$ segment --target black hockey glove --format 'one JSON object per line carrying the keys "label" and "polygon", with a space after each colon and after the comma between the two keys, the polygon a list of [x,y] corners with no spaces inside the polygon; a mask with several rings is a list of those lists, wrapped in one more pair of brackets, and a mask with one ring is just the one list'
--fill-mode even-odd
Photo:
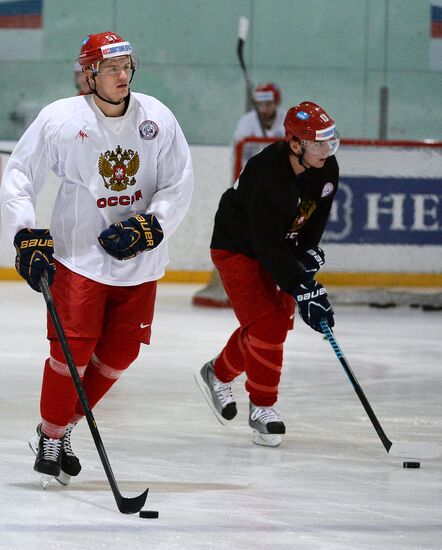
{"label": "black hockey glove", "polygon": [[98,239],[105,251],[120,261],[135,257],[137,254],[146,250],[151,250],[159,245],[163,239],[163,231],[155,215],[147,213],[143,215],[139,214],[130,218],[126,221],[115,223],[101,233]]}
{"label": "black hockey glove", "polygon": [[325,255],[323,251],[320,247],[312,247],[310,249],[295,253],[295,258],[302,264],[305,269],[306,281],[312,281],[319,270],[325,263]]}
{"label": "black hockey glove", "polygon": [[301,284],[296,287],[293,293],[298,305],[302,317],[305,323],[315,330],[321,333],[323,332],[320,326],[320,322],[323,318],[331,329],[334,325],[334,312],[328,300],[328,296],[325,288],[319,282],[312,281],[307,283]]}
{"label": "black hockey glove", "polygon": [[55,266],[53,258],[53,240],[48,229],[31,229],[27,228],[19,231],[14,238],[14,244],[17,254],[16,253],[15,266],[17,271],[35,291],[40,292],[39,283],[41,277],[46,271],[49,287],[53,283],[55,271]]}

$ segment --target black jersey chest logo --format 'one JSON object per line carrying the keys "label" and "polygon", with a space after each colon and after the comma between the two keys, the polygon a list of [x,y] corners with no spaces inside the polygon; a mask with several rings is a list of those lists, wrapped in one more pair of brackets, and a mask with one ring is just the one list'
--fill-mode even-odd
{"label": "black jersey chest logo", "polygon": [[117,192],[125,190],[128,185],[133,186],[137,181],[134,176],[138,171],[140,164],[139,154],[130,149],[124,150],[118,145],[115,151],[108,150],[104,154],[100,154],[98,165],[99,172],[103,179],[105,187]]}
{"label": "black jersey chest logo", "polygon": [[310,199],[308,200],[304,200],[300,203],[297,214],[290,227],[288,234],[297,233],[307,221],[311,216],[315,210],[317,205],[315,201]]}

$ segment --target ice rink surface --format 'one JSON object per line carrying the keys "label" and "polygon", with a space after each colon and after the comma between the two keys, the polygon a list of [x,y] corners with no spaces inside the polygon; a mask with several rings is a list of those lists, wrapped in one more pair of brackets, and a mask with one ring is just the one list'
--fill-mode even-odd
{"label": "ice rink surface", "polygon": [[[71,443],[84,468],[67,489],[54,482],[45,492],[39,487],[39,476],[32,469],[34,460],[27,443],[39,419],[39,396],[43,363],[48,349],[45,337],[45,305],[42,297],[21,283],[4,282],[0,284],[0,382],[1,403],[0,426],[0,549],[23,550],[45,549],[168,550],[176,549],[289,550],[421,550],[442,548],[442,459],[421,461],[421,470],[402,469],[402,461],[388,456],[328,342],[299,321],[287,340],[279,406],[288,430],[279,449],[253,446],[247,420],[248,403],[242,377],[233,385],[240,413],[227,427],[218,423],[193,380],[193,372],[218,352],[237,323],[231,311],[192,307],[190,302],[197,285],[160,284],[151,346],[143,346],[140,356],[93,412],[122,494],[132,497],[150,487],[145,509],[160,511],[159,520],[119,514],[86,423],[75,428]],[[403,307],[383,310],[365,307],[337,306],[335,335],[388,436],[394,442],[442,443],[442,314]]]}

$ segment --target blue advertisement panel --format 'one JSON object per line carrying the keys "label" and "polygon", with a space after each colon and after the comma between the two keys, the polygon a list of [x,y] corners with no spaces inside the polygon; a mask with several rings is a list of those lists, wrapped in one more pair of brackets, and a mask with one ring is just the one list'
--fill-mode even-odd
{"label": "blue advertisement panel", "polygon": [[347,243],[420,245],[442,245],[442,179],[357,177],[348,177],[342,176],[339,185],[323,240],[324,242]]}

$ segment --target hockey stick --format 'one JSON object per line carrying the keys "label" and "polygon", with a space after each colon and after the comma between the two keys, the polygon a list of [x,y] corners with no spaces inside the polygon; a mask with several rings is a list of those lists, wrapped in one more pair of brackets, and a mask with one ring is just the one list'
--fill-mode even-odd
{"label": "hockey stick", "polygon": [[243,51],[244,45],[247,38],[249,26],[249,20],[245,17],[240,17],[239,21],[237,53],[244,77],[247,91],[248,99],[252,105],[256,113],[263,136],[263,137],[267,137],[266,130],[260,113],[253,96],[253,91],[254,87],[249,78],[247,68],[244,60]]}
{"label": "hockey stick", "polygon": [[48,311],[55,328],[71,375],[82,407],[84,412],[96,447],[111,488],[117,505],[120,512],[127,514],[136,513],[140,511],[145,503],[148,493],[148,489],[139,496],[131,498],[123,497],[120,492],[110,464],[96,423],[90,407],[77,370],[62,326],[49,288],[46,275],[40,278],[39,285],[44,297]]}
{"label": "hockey stick", "polygon": [[331,330],[325,320],[321,320],[320,325],[324,334],[329,342],[349,379],[364,408],[376,431],[384,447],[389,455],[400,458],[422,458],[429,459],[441,457],[442,449],[437,445],[426,443],[394,443],[388,438],[383,429],[361,387],[344,355]]}

